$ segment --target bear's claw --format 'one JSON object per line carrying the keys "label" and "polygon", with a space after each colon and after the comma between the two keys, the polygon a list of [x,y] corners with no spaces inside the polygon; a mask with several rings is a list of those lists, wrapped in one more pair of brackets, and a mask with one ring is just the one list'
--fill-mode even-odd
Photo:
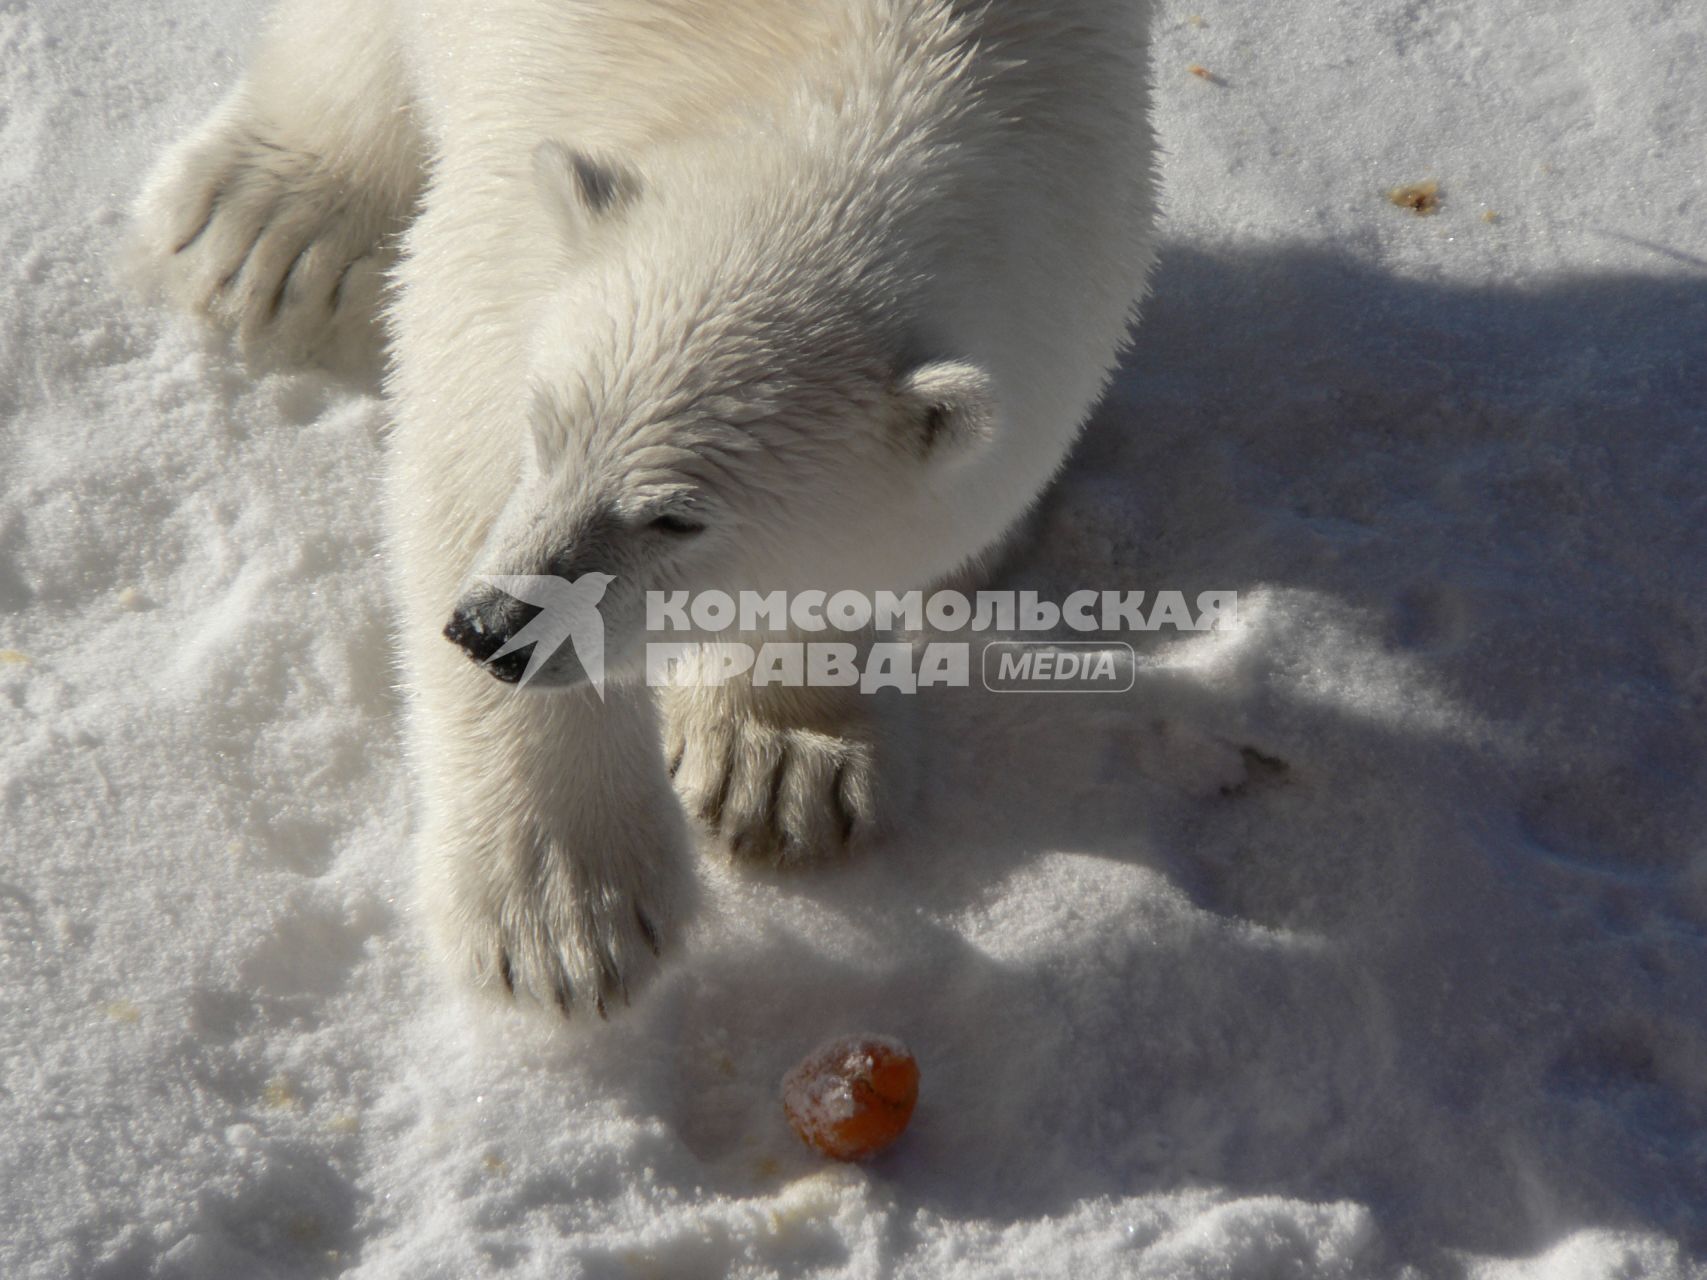
{"label": "bear's claw", "polygon": [[852,718],[830,730],[779,725],[760,718],[735,701],[724,704],[698,697],[673,706],[669,725],[671,775],[687,809],[724,852],[737,861],[779,866],[796,865],[840,855],[863,841],[876,827],[876,760],[868,724]]}

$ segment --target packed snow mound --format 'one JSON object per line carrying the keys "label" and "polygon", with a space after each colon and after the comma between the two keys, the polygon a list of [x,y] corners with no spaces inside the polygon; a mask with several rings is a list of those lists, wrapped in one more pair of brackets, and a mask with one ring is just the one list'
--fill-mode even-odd
{"label": "packed snow mound", "polygon": [[[1049,698],[939,690],[897,701],[893,730],[916,797],[891,843],[847,867],[775,879],[706,865],[704,913],[661,982],[608,1024],[554,1028],[469,1007],[424,967],[409,899],[409,822],[377,504],[386,411],[372,392],[311,373],[252,375],[225,350],[110,282],[128,204],[147,162],[228,87],[260,10],[252,2],[0,3],[0,629],[0,1274],[22,1277],[922,1276],[1686,1276],[1707,1246],[1707,449],[1707,226],[1701,177],[1707,14],[1667,0],[1566,0],[1535,6],[1237,1],[1163,11],[1157,61],[1170,242],[1132,354],[1003,587],[1239,591],[1239,625],[1210,635],[1144,637],[1130,694]],[[788,1133],[775,1084],[816,1043],[859,1026],[904,1038],[930,1082],[903,1143],[867,1166],[829,1166]],[[1434,180],[1440,204],[1427,217],[1388,202],[1395,186]]]}

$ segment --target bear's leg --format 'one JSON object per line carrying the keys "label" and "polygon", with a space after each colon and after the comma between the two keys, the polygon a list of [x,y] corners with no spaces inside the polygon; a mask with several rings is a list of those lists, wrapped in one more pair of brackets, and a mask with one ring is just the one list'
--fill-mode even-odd
{"label": "bear's leg", "polygon": [[525,998],[548,1010],[608,1010],[624,1003],[653,971],[657,957],[686,910],[692,882],[686,824],[665,772],[654,701],[648,689],[608,685],[602,704],[587,687],[561,693],[518,692],[498,684],[441,640],[445,654],[418,666],[413,728],[424,820],[421,838],[423,907],[436,942],[454,970],[491,994]]}
{"label": "bear's leg", "polygon": [[758,686],[742,676],[713,686],[678,685],[662,691],[666,722],[666,757],[682,802],[712,835],[718,847],[735,859],[773,865],[796,864],[841,854],[876,830],[876,721],[868,701],[857,688]]}
{"label": "bear's leg", "polygon": [[386,4],[375,0],[330,5],[322,0],[285,0],[272,17],[247,72],[217,110],[159,160],[137,204],[130,264],[138,277],[182,308],[235,331],[246,354],[280,362],[322,358],[338,365],[372,354],[375,311],[392,242],[406,223],[422,182],[422,149]]}

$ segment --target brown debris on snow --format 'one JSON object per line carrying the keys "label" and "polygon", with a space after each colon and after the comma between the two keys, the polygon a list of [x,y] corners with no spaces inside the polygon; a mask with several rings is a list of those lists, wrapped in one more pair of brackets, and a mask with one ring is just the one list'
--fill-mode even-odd
{"label": "brown debris on snow", "polygon": [[1388,192],[1388,200],[1395,206],[1409,209],[1419,216],[1430,216],[1437,212],[1441,203],[1438,183],[1433,179],[1422,182],[1395,187]]}

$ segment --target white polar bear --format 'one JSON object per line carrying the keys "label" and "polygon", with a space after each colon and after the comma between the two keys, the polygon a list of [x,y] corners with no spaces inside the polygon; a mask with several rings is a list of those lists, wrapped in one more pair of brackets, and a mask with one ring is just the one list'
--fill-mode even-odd
{"label": "white polar bear", "polygon": [[949,575],[1000,540],[1056,471],[1114,363],[1153,260],[1154,189],[1147,60],[1148,0],[350,0],[284,0],[240,85],[202,128],[165,157],[139,203],[140,261],[173,299],[234,329],[249,351],[284,358],[331,356],[355,340],[389,268],[393,273],[389,513],[420,803],[424,900],[442,950],[475,983],[563,1009],[606,1006],[641,981],[687,908],[689,831],[670,774],[691,808],[735,854],[784,862],[843,847],[876,822],[874,736],[856,693],[733,685],[676,694],[659,714],[647,689],[618,681],[601,701],[556,662],[518,692],[480,644],[516,623],[476,581],[483,575],[609,575],[601,612],[620,650],[647,590],[912,589]]}

